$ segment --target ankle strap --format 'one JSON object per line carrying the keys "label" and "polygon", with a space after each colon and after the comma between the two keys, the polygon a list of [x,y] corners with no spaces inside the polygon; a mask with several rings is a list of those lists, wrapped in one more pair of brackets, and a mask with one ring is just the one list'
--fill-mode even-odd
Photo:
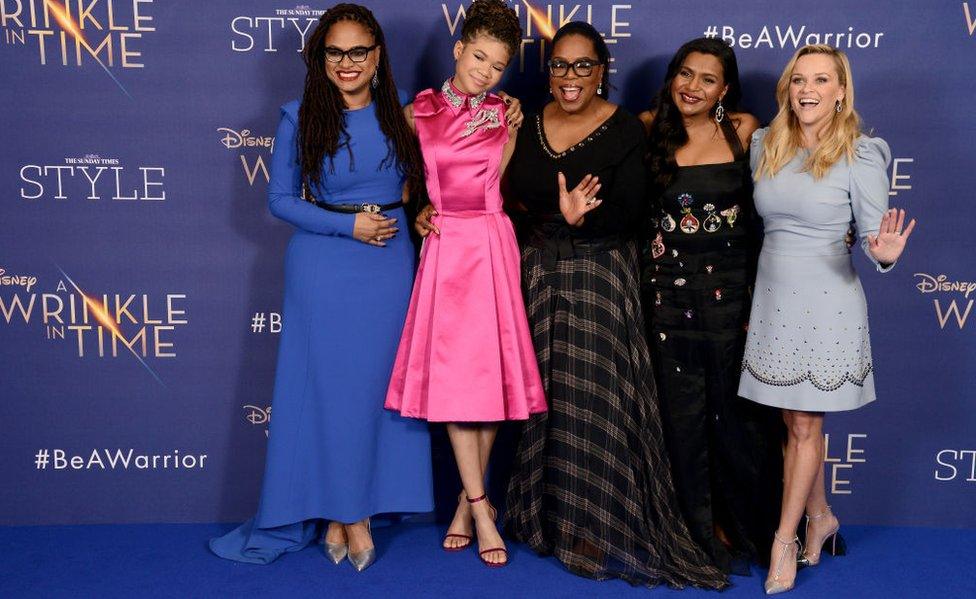
{"label": "ankle strap", "polygon": [[831,512],[831,505],[826,505],[824,509],[819,513],[815,515],[811,515],[807,514],[806,517],[809,520],[816,520],[820,519],[824,517]]}
{"label": "ankle strap", "polygon": [[774,531],[774,537],[775,541],[782,545],[787,546],[787,547],[791,545],[795,544],[799,542],[798,536],[795,535],[791,540],[785,541],[780,538],[777,532]]}
{"label": "ankle strap", "polygon": [[487,494],[486,493],[479,497],[473,498],[466,497],[466,501],[470,504],[478,503],[478,502],[486,500],[487,496]]}

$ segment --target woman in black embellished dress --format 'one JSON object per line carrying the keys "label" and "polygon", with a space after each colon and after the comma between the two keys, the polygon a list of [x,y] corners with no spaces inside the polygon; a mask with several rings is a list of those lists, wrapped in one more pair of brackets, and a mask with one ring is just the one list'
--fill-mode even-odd
{"label": "woman in black embellished dress", "polygon": [[646,244],[642,277],[642,297],[672,472],[681,509],[693,537],[722,571],[748,575],[748,562],[766,558],[777,523],[781,494],[783,424],[777,412],[736,396],[746,334],[758,239],[753,208],[751,172],[747,158],[748,139],[759,124],[751,115],[734,111],[741,95],[734,52],[719,40],[698,39],[683,45],[671,61],[654,112],[640,115],[649,131],[649,161],[653,183],[650,243]]}
{"label": "woman in black embellished dress", "polygon": [[549,81],[554,100],[521,128],[508,174],[511,200],[525,207],[532,230],[522,253],[522,274],[534,344],[549,406],[548,412],[531,416],[524,428],[507,494],[506,531],[541,554],[553,554],[574,573],[598,579],[618,577],[635,584],[693,585],[721,589],[728,580],[693,541],[678,510],[663,441],[639,296],[639,256],[635,239],[646,208],[645,132],[635,116],[607,101],[609,52],[601,36],[589,24],[574,22],[563,26],[554,38]]}

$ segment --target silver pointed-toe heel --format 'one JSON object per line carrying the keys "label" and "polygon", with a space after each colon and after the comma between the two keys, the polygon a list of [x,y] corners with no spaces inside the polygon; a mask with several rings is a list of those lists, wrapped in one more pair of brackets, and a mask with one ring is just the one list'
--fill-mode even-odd
{"label": "silver pointed-toe heel", "polygon": [[332,562],[337,565],[341,563],[348,555],[348,545],[345,543],[331,543],[326,540],[325,545],[327,555]]}
{"label": "silver pointed-toe heel", "polygon": [[359,553],[349,553],[348,558],[350,562],[357,571],[361,572],[374,563],[376,559],[376,551],[374,547]]}
{"label": "silver pointed-toe heel", "polygon": [[781,548],[781,552],[775,564],[771,564],[771,569],[769,578],[765,581],[764,588],[767,595],[783,593],[794,589],[796,575],[790,580],[781,579],[783,566],[789,561],[795,561],[801,549],[798,537],[794,536],[792,540],[786,541],[781,540],[778,535],[774,533],[775,544]]}
{"label": "silver pointed-toe heel", "polygon": [[[375,546],[361,552],[355,553],[349,552],[348,557],[349,561],[358,572],[362,572],[376,561],[376,553]],[[371,532],[371,524],[368,518],[366,522],[368,532]]]}

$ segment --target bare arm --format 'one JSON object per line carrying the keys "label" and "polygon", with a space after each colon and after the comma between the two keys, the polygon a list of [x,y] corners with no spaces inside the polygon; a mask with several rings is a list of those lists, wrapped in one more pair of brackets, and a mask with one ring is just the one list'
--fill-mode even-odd
{"label": "bare arm", "polygon": [[752,115],[748,113],[739,113],[731,116],[735,125],[737,134],[744,149],[748,150],[750,146],[752,134],[759,128],[759,121]]}
{"label": "bare arm", "polygon": [[511,128],[509,128],[509,136],[508,140],[504,146],[501,160],[499,173],[502,178],[507,170],[507,167],[514,152],[517,140],[517,132]]}
{"label": "bare arm", "polygon": [[414,116],[414,111],[413,102],[404,106],[403,111],[409,127],[412,132],[416,135],[416,128]]}

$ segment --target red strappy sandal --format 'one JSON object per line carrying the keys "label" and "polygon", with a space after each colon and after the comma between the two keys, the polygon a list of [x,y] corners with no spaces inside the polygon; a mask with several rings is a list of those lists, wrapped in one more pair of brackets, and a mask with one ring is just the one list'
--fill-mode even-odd
{"label": "red strappy sandal", "polygon": [[[479,551],[479,558],[487,567],[498,568],[506,566],[509,562],[509,559],[507,549],[503,547],[496,548],[492,548]],[[489,553],[493,553],[494,552],[503,552],[505,555],[505,561],[496,563],[488,561],[484,556]],[[468,503],[472,504],[487,500],[487,493],[481,496],[473,499],[467,498]],[[489,508],[494,515],[493,520],[497,517],[497,511],[492,505],[490,501],[487,502]]]}
{"label": "red strappy sandal", "polygon": [[[459,552],[469,548],[472,544],[473,538],[469,535],[457,533],[446,533],[442,542],[442,549],[448,552]],[[451,538],[457,538],[466,540],[467,542],[457,546],[449,547],[444,544]],[[459,498],[460,502],[460,497],[464,496],[463,490]]]}

